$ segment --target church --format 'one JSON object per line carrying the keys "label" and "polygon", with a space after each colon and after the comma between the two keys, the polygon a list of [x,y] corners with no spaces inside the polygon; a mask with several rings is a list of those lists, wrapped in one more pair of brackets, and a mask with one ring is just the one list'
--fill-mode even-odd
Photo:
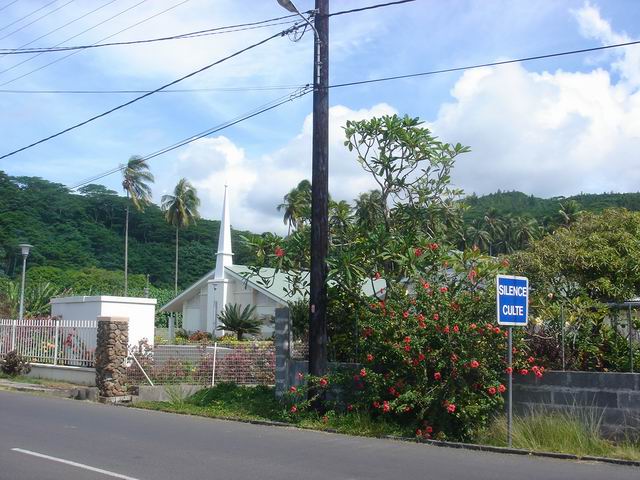
{"label": "church", "polygon": [[201,278],[160,309],[160,311],[182,313],[182,326],[187,332],[202,331],[210,332],[217,336],[224,335],[223,331],[218,330],[218,316],[228,304],[238,304],[242,309],[247,305],[256,306],[255,315],[262,320],[261,337],[270,337],[273,332],[273,320],[276,308],[286,307],[290,302],[302,299],[301,294],[289,295],[285,290],[288,281],[285,274],[281,272],[274,274],[272,269],[263,268],[261,272],[264,277],[274,276],[268,287],[263,285],[257,276],[249,274],[249,267],[234,264],[231,240],[231,229],[227,191],[227,186],[225,186],[222,213],[215,268]]}

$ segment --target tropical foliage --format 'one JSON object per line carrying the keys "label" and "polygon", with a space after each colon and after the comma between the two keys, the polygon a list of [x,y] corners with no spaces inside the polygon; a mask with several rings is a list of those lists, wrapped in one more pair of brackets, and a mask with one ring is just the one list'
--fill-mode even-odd
{"label": "tropical foliage", "polygon": [[256,334],[260,333],[261,320],[255,317],[255,306],[247,305],[243,308],[237,304],[227,304],[218,316],[219,321],[218,330],[225,331],[230,331],[236,333],[238,342],[242,340],[245,334]]}

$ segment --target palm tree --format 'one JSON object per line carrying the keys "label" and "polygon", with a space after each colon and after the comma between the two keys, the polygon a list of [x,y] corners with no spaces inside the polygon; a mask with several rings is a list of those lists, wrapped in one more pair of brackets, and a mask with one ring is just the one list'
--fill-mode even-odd
{"label": "palm tree", "polygon": [[467,227],[465,238],[466,236],[466,241],[470,243],[470,245],[478,248],[482,250],[488,250],[489,245],[491,241],[491,236],[489,232],[485,229],[480,221],[476,221]]}
{"label": "palm tree", "polygon": [[580,210],[580,204],[574,200],[570,200],[564,203],[560,203],[560,209],[558,213],[563,226],[569,227],[579,218],[582,213]]}
{"label": "palm tree", "polygon": [[284,202],[278,205],[277,210],[279,211],[284,210],[284,223],[288,225],[288,234],[290,234],[292,227],[297,230],[311,217],[311,183],[307,180],[302,180],[299,184],[283,197]]}
{"label": "palm tree", "polygon": [[219,320],[223,323],[218,326],[218,330],[226,330],[235,332],[239,341],[240,341],[245,333],[250,334],[255,334],[260,333],[260,329],[261,321],[254,316],[256,306],[245,305],[244,309],[240,310],[240,305],[236,304],[227,304],[218,316]]}
{"label": "palm tree", "polygon": [[500,217],[498,211],[494,208],[490,208],[485,214],[483,219],[485,226],[485,230],[489,232],[491,239],[489,243],[489,255],[494,255],[494,243],[499,243],[499,239],[504,231],[504,223]]}
{"label": "palm tree", "polygon": [[154,177],[151,173],[145,159],[139,156],[133,156],[128,160],[127,164],[122,166],[123,177],[122,186],[126,193],[127,199],[126,211],[125,232],[124,289],[124,295],[126,296],[128,292],[128,240],[130,199],[137,211],[143,211],[145,206],[149,204],[151,199],[151,189],[149,184],[154,182]]}
{"label": "palm tree", "polygon": [[370,190],[372,191],[360,194],[355,201],[355,215],[358,225],[367,229],[371,229],[384,221],[384,210],[382,196],[381,192],[378,190]]}
{"label": "palm tree", "polygon": [[185,228],[196,221],[200,216],[198,210],[200,203],[196,190],[186,178],[181,178],[174,189],[173,195],[163,195],[161,201],[161,208],[165,215],[166,221],[175,227],[175,279],[174,283],[175,295],[178,291],[178,274],[179,232],[180,228]]}

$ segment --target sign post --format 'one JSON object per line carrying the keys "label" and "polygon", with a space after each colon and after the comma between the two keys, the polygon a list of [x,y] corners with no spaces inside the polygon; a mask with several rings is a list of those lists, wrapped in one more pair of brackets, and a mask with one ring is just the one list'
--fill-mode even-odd
{"label": "sign post", "polygon": [[497,275],[496,280],[497,312],[498,325],[508,326],[508,348],[507,352],[508,374],[507,424],[508,434],[507,444],[510,448],[512,445],[512,382],[513,370],[512,355],[513,351],[512,340],[512,330],[513,326],[526,326],[528,321],[528,302],[529,286],[527,277],[523,277],[504,275]]}

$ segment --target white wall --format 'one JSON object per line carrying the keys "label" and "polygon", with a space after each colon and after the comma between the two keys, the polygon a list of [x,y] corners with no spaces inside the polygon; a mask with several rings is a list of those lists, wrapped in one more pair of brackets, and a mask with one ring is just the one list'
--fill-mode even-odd
{"label": "white wall", "polygon": [[51,315],[70,320],[88,320],[95,319],[100,316],[129,317],[129,344],[134,345],[144,338],[152,345],[154,341],[156,299],[131,297],[99,296],[77,296],[73,297],[51,298]]}

